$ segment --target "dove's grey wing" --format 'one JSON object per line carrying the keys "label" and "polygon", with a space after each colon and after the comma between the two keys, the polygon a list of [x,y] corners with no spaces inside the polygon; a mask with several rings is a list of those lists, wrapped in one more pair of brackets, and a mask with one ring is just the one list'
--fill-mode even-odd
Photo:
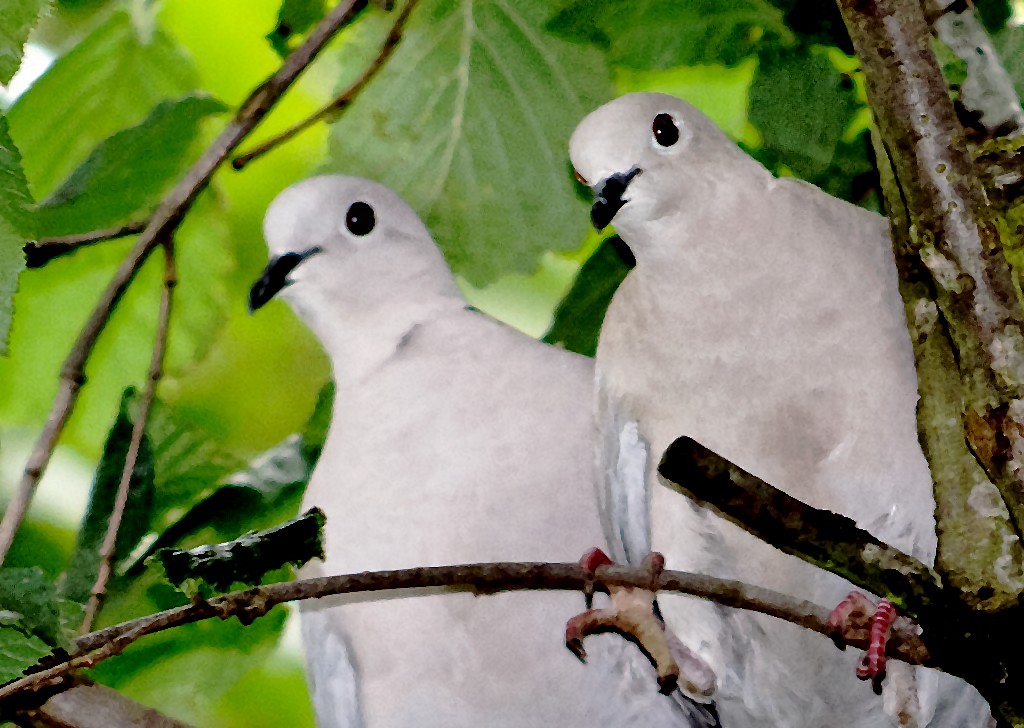
{"label": "dove's grey wing", "polygon": [[650,537],[648,481],[650,464],[649,446],[639,429],[639,424],[623,412],[624,407],[606,388],[598,368],[596,379],[597,467],[596,483],[602,523],[611,552],[611,557],[617,562],[638,565],[651,550]]}
{"label": "dove's grey wing", "polygon": [[322,601],[305,600],[300,604],[303,645],[307,667],[306,676],[312,703],[319,725],[325,728],[335,727],[358,728],[364,725],[360,711],[358,692],[358,678],[352,656],[343,631],[339,628],[329,611],[330,605]]}

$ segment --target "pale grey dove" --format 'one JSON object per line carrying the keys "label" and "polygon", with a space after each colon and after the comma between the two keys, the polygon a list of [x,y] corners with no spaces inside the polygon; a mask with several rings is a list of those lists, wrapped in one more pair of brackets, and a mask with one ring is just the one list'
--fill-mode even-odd
{"label": "pale grey dove", "polygon": [[[257,308],[279,292],[321,341],[332,362],[336,391],[333,419],[323,453],[306,492],[304,507],[320,506],[327,514],[325,562],[305,569],[307,575],[505,560],[576,561],[588,547],[603,544],[593,481],[592,366],[588,359],[541,344],[467,306],[440,252],[416,214],[393,192],[369,180],[327,175],[302,181],[281,193],[270,206],[263,226],[272,261],[251,292],[250,307]],[[309,681],[320,726],[509,728],[700,725],[701,709],[681,698],[659,695],[652,669],[633,646],[610,634],[588,638],[589,665],[582,665],[563,645],[566,620],[584,607],[580,593],[518,592],[479,597],[463,591],[391,599],[375,595],[302,602],[302,628]]]}
{"label": "pale grey dove", "polygon": [[[645,92],[621,97],[592,112],[579,124],[569,144],[573,166],[597,194],[591,217],[599,228],[612,222],[637,262],[615,295],[605,319],[597,351],[597,401],[603,514],[616,557],[635,563],[651,548],[665,553],[668,568],[689,569],[763,585],[830,607],[852,589],[850,583],[773,549],[658,483],[657,462],[671,441],[685,434],[808,504],[850,515],[885,541],[931,564],[935,554],[932,483],[915,431],[916,374],[884,218],[834,198],[801,180],[776,178],[731,142],[704,114],[678,98]],[[855,678],[856,650],[839,651],[824,637],[768,617],[672,595],[658,597],[668,625],[712,665],[719,677],[718,706],[725,727],[885,726],[901,712],[906,725],[978,726],[986,723],[989,710],[973,688],[948,675],[891,661],[883,700]]]}

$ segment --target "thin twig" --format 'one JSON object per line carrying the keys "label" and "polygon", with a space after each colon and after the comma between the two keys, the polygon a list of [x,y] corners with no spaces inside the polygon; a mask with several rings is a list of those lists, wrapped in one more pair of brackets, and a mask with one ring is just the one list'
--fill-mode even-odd
{"label": "thin twig", "polygon": [[114,308],[155,246],[173,234],[199,194],[208,184],[213,174],[263,118],[276,102],[337,32],[365,7],[367,0],[343,0],[314,29],[303,44],[286,58],[279,70],[258,87],[241,106],[235,117],[160,204],[134,247],[113,277],[79,335],[62,368],[56,397],[42,432],[33,449],[17,489],[0,522],[0,564],[6,555],[53,452],[60,434],[74,408],[78,392],[84,381],[84,367]]}
{"label": "thin twig", "polygon": [[[488,595],[502,591],[535,590],[583,591],[592,588],[607,591],[609,586],[651,587],[651,574],[647,569],[605,565],[594,573],[574,563],[499,562],[383,571],[313,578],[258,587],[182,606],[99,630],[76,639],[70,659],[0,687],[0,701],[27,690],[35,690],[74,669],[92,666],[124,650],[129,644],[146,635],[214,617],[236,616],[247,624],[281,603],[336,595],[404,589],[455,588]],[[836,635],[828,625],[829,609],[772,590],[720,578],[677,571],[663,571],[657,584],[657,591],[682,593],[708,599],[729,607],[751,610],[782,619],[835,639]],[[896,632],[887,644],[890,656],[915,664],[930,664],[931,657],[921,638],[911,629]],[[840,637],[849,645],[862,648],[868,645],[867,622],[847,628]],[[413,596],[413,591],[393,597]]]}
{"label": "thin twig", "polygon": [[23,248],[26,259],[26,268],[39,268],[44,266],[52,260],[75,251],[80,248],[100,242],[116,239],[141,233],[149,222],[143,220],[129,223],[118,227],[103,229],[63,236],[46,238],[35,241],[28,241]]}
{"label": "thin twig", "polygon": [[97,578],[92,588],[86,607],[81,632],[89,632],[103,600],[111,573],[119,530],[127,505],[131,483],[157,386],[163,375],[164,359],[166,353],[173,294],[177,281],[173,240],[169,238],[164,241],[164,280],[154,344],[147,383],[140,402],[139,410],[133,429],[112,511],[109,518],[107,530],[100,548]]}
{"label": "thin twig", "polygon": [[234,158],[231,166],[236,170],[240,170],[248,164],[319,122],[330,117],[337,118],[381,69],[394,51],[402,37],[402,32],[407,20],[418,0],[409,0],[398,16],[377,56],[356,80],[338,96],[326,105],[305,119],[281,133],[260,144],[251,150]]}

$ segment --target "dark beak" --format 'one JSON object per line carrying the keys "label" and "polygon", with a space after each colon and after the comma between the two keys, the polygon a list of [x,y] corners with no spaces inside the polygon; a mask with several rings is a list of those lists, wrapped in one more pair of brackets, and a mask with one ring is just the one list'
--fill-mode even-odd
{"label": "dark beak", "polygon": [[594,186],[595,200],[591,209],[591,217],[594,227],[599,231],[608,226],[619,210],[626,202],[623,196],[633,178],[642,173],[641,169],[635,167],[628,172],[614,174]]}
{"label": "dark beak", "polygon": [[275,257],[268,263],[260,277],[252,286],[249,292],[248,303],[249,312],[253,313],[267,303],[281,290],[292,283],[287,277],[298,265],[308,258],[322,251],[319,246],[315,246],[303,252],[290,252]]}

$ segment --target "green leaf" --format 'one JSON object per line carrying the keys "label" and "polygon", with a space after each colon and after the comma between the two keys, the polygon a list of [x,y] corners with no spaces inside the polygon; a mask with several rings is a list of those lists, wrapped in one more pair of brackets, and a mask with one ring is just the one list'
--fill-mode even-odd
{"label": "green leaf", "polygon": [[34,665],[42,658],[51,653],[50,647],[38,637],[21,629],[16,625],[0,623],[0,683],[11,681],[23,676],[25,670]]}
{"label": "green leaf", "polygon": [[9,134],[6,118],[0,114],[0,355],[7,354],[7,341],[13,314],[13,298],[17,290],[19,276],[25,265],[23,245],[32,227],[32,221],[28,209],[32,201],[22,168],[21,154]]}
{"label": "green leaf", "polygon": [[6,219],[0,217],[0,355],[6,355],[8,351],[8,336],[13,316],[13,299],[18,287],[19,276],[24,267],[25,260],[23,250],[24,239]]}
{"label": "green leaf", "polygon": [[282,58],[288,55],[292,50],[297,38],[315,25],[323,16],[325,12],[325,0],[283,0],[275,28],[266,36],[272,47]]}
{"label": "green leaf", "polygon": [[319,393],[315,407],[301,434],[301,443],[300,450],[310,470],[315,466],[319,459],[332,420],[335,390],[333,380],[324,386]]}
{"label": "green leaf", "polygon": [[993,35],[993,43],[999,57],[1012,79],[1018,96],[1024,97],[1024,28],[1017,26],[1011,26]]}
{"label": "green leaf", "polygon": [[200,498],[183,514],[165,528],[141,558],[149,555],[157,549],[190,540],[194,543],[198,536],[215,537],[236,534],[259,519],[294,514],[312,472],[313,465],[303,455],[304,445],[301,437],[293,435],[277,446],[257,457],[247,469],[230,475],[224,481],[208,483]]}
{"label": "green leaf", "polygon": [[[133,403],[134,391],[128,388],[122,398],[119,414],[108,436],[105,448],[94,479],[88,506],[63,585],[63,596],[78,603],[85,603],[96,580],[100,561],[99,551],[103,542],[129,448],[133,427],[133,418],[129,412]],[[148,439],[144,434],[131,478],[129,495],[116,540],[115,559],[127,557],[149,527],[154,495],[153,453]]]}
{"label": "green leaf", "polygon": [[246,587],[257,586],[268,573],[289,565],[299,567],[313,558],[323,558],[322,531],[326,518],[320,509],[312,508],[301,516],[271,529],[258,532],[251,531],[232,541],[199,547],[188,550],[162,549],[155,556],[170,582],[190,597],[200,594],[208,598],[212,593],[227,592],[237,583]]}
{"label": "green leaf", "polygon": [[42,12],[50,6],[50,0],[4,0],[0,10],[0,84],[8,84],[21,64],[22,53],[31,31]]}
{"label": "green leaf", "polygon": [[0,217],[5,219],[20,232],[26,236],[33,234],[33,226],[30,209],[34,203],[23,170],[22,155],[10,135],[7,119],[0,113]]}
{"label": "green leaf", "polygon": [[35,635],[51,647],[64,645],[68,634],[63,619],[63,606],[57,595],[55,585],[38,567],[23,568],[0,568],[0,613],[7,613],[6,623],[10,625],[16,622],[19,628],[27,634]]}
{"label": "green leaf", "polygon": [[178,520],[200,501],[215,492],[229,476],[245,467],[247,462],[241,455],[221,449],[207,431],[180,422],[174,409],[158,400],[154,403],[147,429],[153,446],[157,497],[151,524],[154,530],[162,532]]}
{"label": "green leaf", "polygon": [[[572,249],[583,236],[588,222],[585,206],[573,196],[566,149],[569,135],[580,119],[612,94],[602,56],[596,49],[564,42],[544,30],[549,4],[541,0],[424,0],[414,10],[395,54],[359,99],[332,128],[329,169],[371,177],[396,189],[424,218],[455,271],[479,286],[505,273],[532,271],[544,251]],[[391,15],[383,15],[382,37]]]}
{"label": "green leaf", "polygon": [[100,143],[80,166],[37,209],[39,229],[46,235],[54,236],[114,226],[125,221],[134,213],[148,210],[163,191],[183,173],[193,160],[194,154],[190,154],[200,130],[200,123],[208,117],[227,110],[222,103],[208,96],[189,96],[179,100],[160,103],[142,123],[117,133]]}
{"label": "green leaf", "polygon": [[931,45],[940,67],[947,86],[960,88],[969,75],[966,61],[961,58],[945,43],[937,37],[932,37]]}
{"label": "green leaf", "polygon": [[615,292],[635,263],[627,246],[616,236],[604,239],[588,260],[583,263],[572,286],[555,311],[552,325],[542,341],[591,357],[595,355],[599,333],[608,307]]}
{"label": "green leaf", "polygon": [[191,92],[197,85],[192,63],[159,28],[144,38],[126,13],[116,12],[74,48],[55,62],[17,101],[8,114],[12,135],[24,157],[25,172],[38,200],[42,198],[71,173],[101,141],[120,130],[140,122],[159,102]]}
{"label": "green leaf", "polygon": [[770,49],[763,54],[749,94],[750,120],[760,131],[765,152],[778,164],[785,165],[798,176],[807,179],[820,175],[828,168],[844,133],[851,124],[854,115],[861,107],[852,81],[841,75],[826,54],[801,50]]}
{"label": "green leaf", "polygon": [[158,477],[158,509],[153,518],[153,526],[159,535],[129,568],[129,574],[138,575],[143,561],[158,550],[202,537],[206,540],[231,537],[244,528],[274,523],[294,514],[321,452],[331,420],[334,386],[330,383],[321,390],[316,406],[301,435],[294,435],[255,458],[247,467],[238,455],[219,450],[207,435],[176,423],[172,414],[157,406],[151,418]]}
{"label": "green leaf", "polygon": [[766,34],[790,43],[794,37],[783,21],[783,13],[766,0],[693,0],[669,2],[662,0],[576,0],[552,17],[547,27],[562,37],[578,42],[593,43],[608,49],[609,59],[613,64],[635,69],[663,69],[681,65],[734,64],[753,53]]}

